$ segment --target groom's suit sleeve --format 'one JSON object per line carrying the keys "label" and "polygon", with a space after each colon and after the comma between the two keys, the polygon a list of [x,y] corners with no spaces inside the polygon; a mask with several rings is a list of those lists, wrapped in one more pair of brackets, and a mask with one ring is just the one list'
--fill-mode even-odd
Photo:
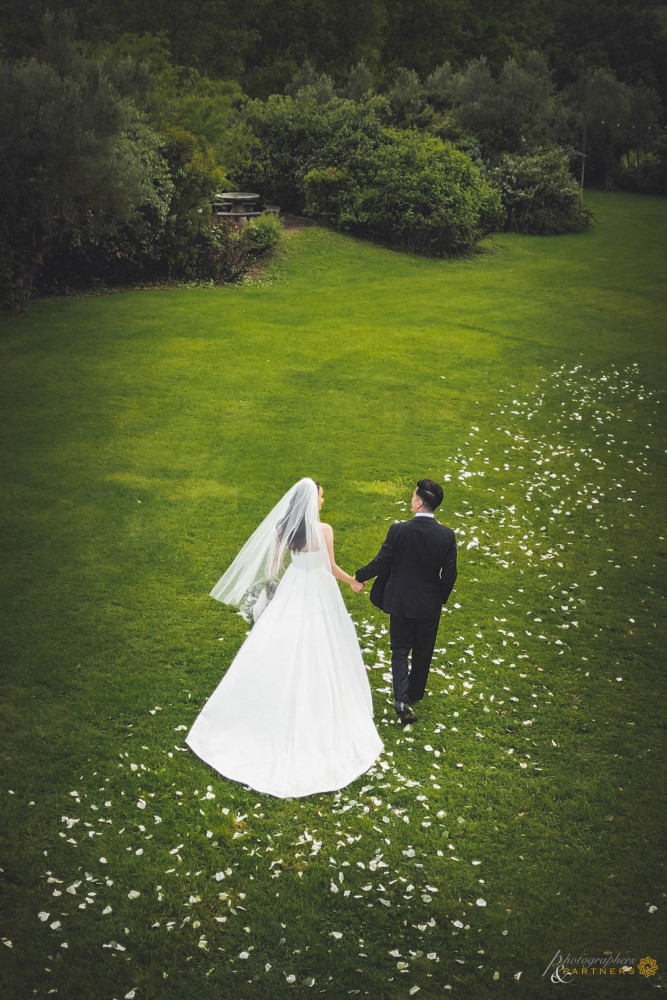
{"label": "groom's suit sleeve", "polygon": [[396,532],[399,526],[398,524],[393,524],[390,528],[380,550],[375,558],[365,566],[357,570],[355,574],[355,578],[362,583],[379,575],[388,574],[393,561],[394,548]]}
{"label": "groom's suit sleeve", "polygon": [[454,533],[451,529],[446,529],[451,537],[447,551],[441,567],[440,580],[440,587],[443,604],[446,603],[451,593],[457,578],[457,548],[456,537]]}

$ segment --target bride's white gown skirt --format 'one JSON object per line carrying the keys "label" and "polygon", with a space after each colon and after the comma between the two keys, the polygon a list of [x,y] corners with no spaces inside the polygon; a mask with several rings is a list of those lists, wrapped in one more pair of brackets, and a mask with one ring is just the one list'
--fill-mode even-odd
{"label": "bride's white gown skirt", "polygon": [[366,771],[384,748],[373,722],[371,693],[355,630],[340,594],[336,580],[322,565],[319,554],[305,553],[294,556],[272,600],[251,631],[223,679],[201,711],[185,741],[199,757],[224,776],[281,798],[302,796],[342,788]]}

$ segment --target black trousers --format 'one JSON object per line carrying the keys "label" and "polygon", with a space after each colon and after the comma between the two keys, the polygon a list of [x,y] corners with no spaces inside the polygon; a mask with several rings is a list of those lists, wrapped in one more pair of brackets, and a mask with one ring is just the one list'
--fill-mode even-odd
{"label": "black trousers", "polygon": [[[438,631],[439,619],[415,619],[391,614],[390,619],[390,638],[393,685],[397,712],[401,712],[407,700],[413,702],[423,699]],[[411,666],[407,665],[411,653]]]}

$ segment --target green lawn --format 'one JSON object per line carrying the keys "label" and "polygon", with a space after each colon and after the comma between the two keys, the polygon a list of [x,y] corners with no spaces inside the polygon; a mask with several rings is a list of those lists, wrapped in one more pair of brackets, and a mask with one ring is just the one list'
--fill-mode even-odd
{"label": "green lawn", "polygon": [[[12,1000],[53,995],[69,1000],[266,1000],[294,996],[397,998],[561,996],[543,972],[553,955],[621,956],[633,973],[577,976],[570,997],[637,996],[666,980],[663,794],[665,523],[665,199],[591,194],[597,224],[588,234],[556,238],[496,237],[469,261],[437,262],[402,255],[316,228],[287,235],[283,251],[264,281],[235,288],[185,288],[41,302],[0,323],[3,471],[1,838],[3,995]],[[323,482],[340,565],[351,571],[374,555],[391,520],[406,515],[414,481],[424,475],[445,482],[442,518],[458,531],[459,579],[443,622],[429,690],[415,726],[401,731],[392,715],[386,620],[362,595],[344,594],[361,636],[385,751],[375,770],[340,793],[277,801],[223,780],[185,749],[182,738],[244,638],[243,621],[206,596],[242,542],[282,493],[303,474]],[[636,964],[647,955],[659,963],[656,977],[640,976]]]}

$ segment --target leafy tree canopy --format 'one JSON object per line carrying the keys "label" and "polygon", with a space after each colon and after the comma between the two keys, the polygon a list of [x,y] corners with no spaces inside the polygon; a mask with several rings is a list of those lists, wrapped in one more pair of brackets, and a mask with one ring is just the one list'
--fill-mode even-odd
{"label": "leafy tree canopy", "polygon": [[582,67],[610,69],[629,85],[645,84],[667,98],[667,35],[658,4],[650,5],[644,0],[484,0],[366,0],[160,0],[114,0],[31,0],[28,18],[25,0],[5,0],[0,18],[0,49],[15,57],[35,52],[40,43],[37,25],[44,10],[72,7],[87,41],[110,40],[126,32],[165,38],[175,64],[192,67],[211,77],[237,80],[252,97],[283,91],[305,59],[343,87],[352,69],[363,62],[373,75],[376,86],[385,87],[400,67],[416,71],[422,81],[448,61],[456,71],[483,55],[495,72],[511,57],[520,59],[533,49],[543,50],[560,87],[579,77]]}

